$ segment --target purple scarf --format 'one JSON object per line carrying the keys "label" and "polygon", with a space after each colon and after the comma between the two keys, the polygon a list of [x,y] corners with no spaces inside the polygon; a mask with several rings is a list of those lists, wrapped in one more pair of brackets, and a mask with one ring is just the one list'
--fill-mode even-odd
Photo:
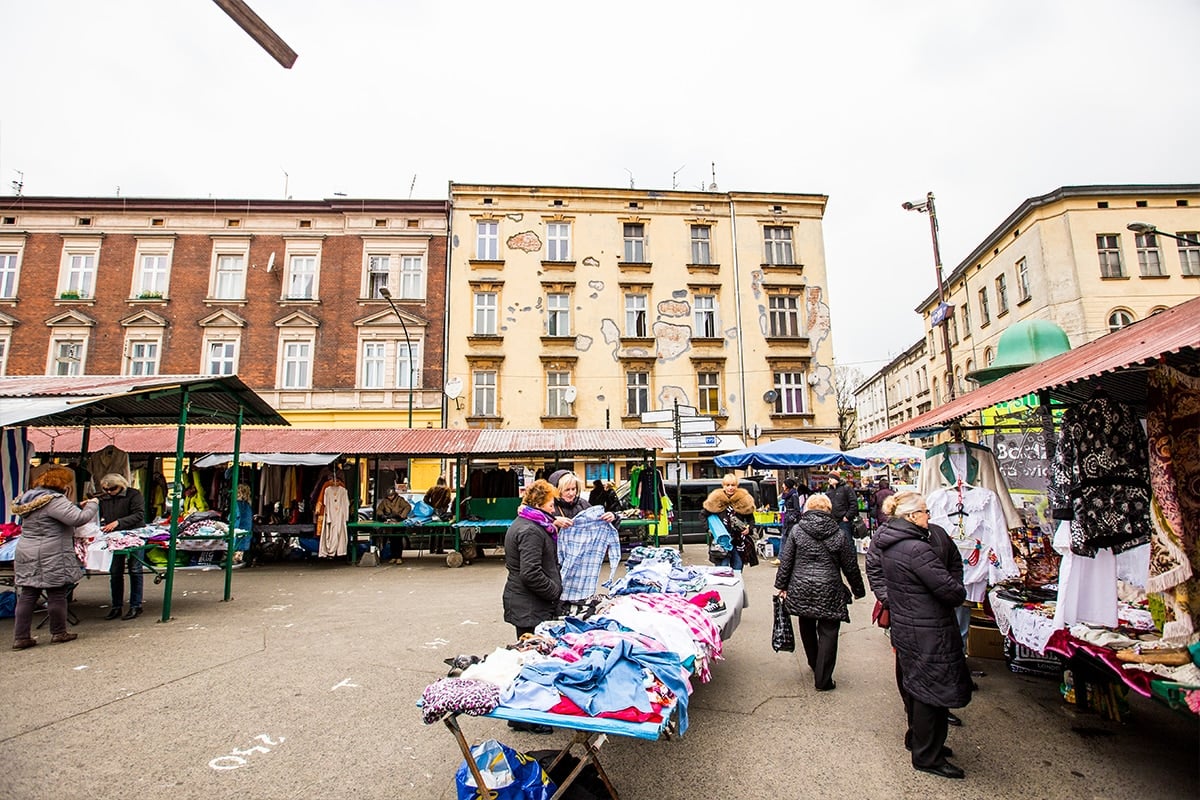
{"label": "purple scarf", "polygon": [[542,510],[538,508],[522,504],[518,510],[518,517],[533,521],[537,523],[547,531],[553,541],[557,542],[557,528],[553,522],[554,518]]}

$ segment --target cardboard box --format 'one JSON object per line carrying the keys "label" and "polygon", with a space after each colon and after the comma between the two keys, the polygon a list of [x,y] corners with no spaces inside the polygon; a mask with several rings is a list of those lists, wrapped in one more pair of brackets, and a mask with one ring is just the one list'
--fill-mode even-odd
{"label": "cardboard box", "polygon": [[970,657],[1004,660],[1003,636],[995,625],[980,625],[973,619],[968,632],[967,653]]}

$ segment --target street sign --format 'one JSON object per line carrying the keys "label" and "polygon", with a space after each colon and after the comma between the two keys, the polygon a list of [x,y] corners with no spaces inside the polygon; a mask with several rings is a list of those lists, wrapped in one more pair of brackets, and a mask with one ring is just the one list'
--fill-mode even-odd
{"label": "street sign", "polygon": [[680,418],[679,423],[679,429],[681,433],[688,434],[711,433],[716,431],[716,424],[714,419],[710,417],[690,417],[688,418]]}
{"label": "street sign", "polygon": [[677,405],[675,408],[680,418],[689,417],[694,417],[699,416],[699,410],[695,407],[683,405]]}
{"label": "street sign", "polygon": [[693,435],[680,437],[679,443],[680,449],[697,449],[713,447],[717,445],[719,440],[717,435]]}
{"label": "street sign", "polygon": [[669,423],[673,422],[674,416],[673,410],[669,409],[646,411],[641,413],[640,420],[643,424]]}
{"label": "street sign", "polygon": [[931,315],[931,326],[937,326],[942,324],[948,319],[954,316],[954,306],[945,302],[941,302],[934,310]]}

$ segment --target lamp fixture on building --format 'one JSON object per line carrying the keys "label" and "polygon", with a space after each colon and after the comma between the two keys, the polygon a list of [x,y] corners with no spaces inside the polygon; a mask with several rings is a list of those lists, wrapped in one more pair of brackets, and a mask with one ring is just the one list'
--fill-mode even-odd
{"label": "lamp fixture on building", "polygon": [[387,302],[401,323],[407,349],[409,374],[408,379],[408,428],[413,429],[413,406],[414,376],[415,372],[413,360],[413,352],[411,340],[404,318],[394,304],[390,290],[386,286],[379,289],[381,295]]}
{"label": "lamp fixture on building", "polygon": [[1126,226],[1128,230],[1138,234],[1156,234],[1168,237],[1193,246],[1200,245],[1200,237],[1192,236],[1192,238],[1162,231],[1152,224],[1143,222],[1131,222]]}
{"label": "lamp fixture on building", "polygon": [[939,305],[932,316],[931,324],[935,326],[940,325],[942,329],[942,337],[946,360],[948,401],[955,399],[955,377],[949,329],[949,320],[953,315],[953,307],[947,303],[942,270],[934,196],[932,192],[928,192],[925,201],[921,203],[904,202],[901,207],[906,210],[915,211],[929,215],[939,301]]}

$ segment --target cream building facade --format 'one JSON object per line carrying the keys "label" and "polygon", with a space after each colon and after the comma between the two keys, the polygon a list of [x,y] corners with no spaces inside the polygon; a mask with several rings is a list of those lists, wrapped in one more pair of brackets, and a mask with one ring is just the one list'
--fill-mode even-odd
{"label": "cream building facade", "polygon": [[449,397],[446,427],[577,428],[641,428],[643,411],[689,406],[714,419],[719,434],[766,439],[794,436],[825,443],[836,442],[837,416],[832,377],[833,353],[822,229],[825,195],[664,191],[542,186],[495,186],[454,183],[450,186],[451,220],[446,373]]}

